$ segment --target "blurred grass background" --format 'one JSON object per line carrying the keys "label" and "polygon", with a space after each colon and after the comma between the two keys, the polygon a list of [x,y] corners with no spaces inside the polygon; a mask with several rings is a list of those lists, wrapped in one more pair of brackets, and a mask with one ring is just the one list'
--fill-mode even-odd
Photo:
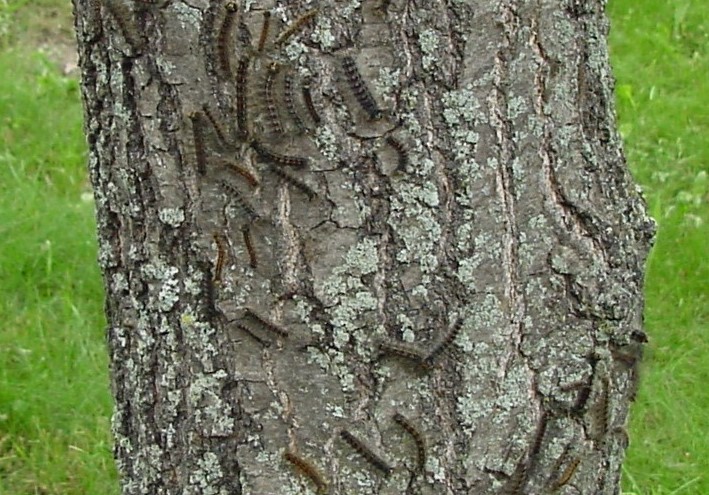
{"label": "blurred grass background", "polygon": [[[102,287],[96,263],[93,207],[86,177],[85,150],[69,0],[0,0],[0,263],[0,495],[118,494],[117,481],[111,454],[109,420],[111,412],[102,310]],[[659,236],[648,267],[646,322],[651,340],[643,367],[643,378],[638,399],[632,410],[628,459],[624,468],[623,493],[638,495],[709,494],[709,396],[705,391],[709,380],[709,255],[709,10],[703,1],[611,0],[608,8],[612,19],[611,48],[617,83],[618,112],[628,160],[636,179],[644,187],[651,213],[659,222]]]}

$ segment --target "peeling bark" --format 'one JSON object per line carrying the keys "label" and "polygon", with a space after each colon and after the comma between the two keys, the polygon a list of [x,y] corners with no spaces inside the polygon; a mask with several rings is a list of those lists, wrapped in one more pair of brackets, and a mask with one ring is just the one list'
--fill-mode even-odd
{"label": "peeling bark", "polygon": [[520,493],[616,494],[627,437],[625,427],[642,352],[643,268],[655,229],[625,165],[615,121],[603,2],[567,0],[529,2],[384,0],[309,2],[74,0],[92,182],[95,192],[113,385],[115,452],[125,494],[511,494]]}

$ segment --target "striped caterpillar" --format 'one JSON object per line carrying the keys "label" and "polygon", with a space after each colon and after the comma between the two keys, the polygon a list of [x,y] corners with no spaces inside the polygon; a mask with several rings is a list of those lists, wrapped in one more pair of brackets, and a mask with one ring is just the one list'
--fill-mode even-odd
{"label": "striped caterpillar", "polygon": [[203,131],[201,114],[198,112],[192,112],[189,116],[192,126],[193,141],[195,150],[196,168],[199,175],[204,176],[206,173],[206,155],[204,139],[204,131]]}
{"label": "striped caterpillar", "polygon": [[310,88],[310,81],[302,86],[302,92],[303,100],[310,116],[313,121],[316,125],[319,125],[321,121],[319,114],[318,114],[312,99],[312,96]]}
{"label": "striped caterpillar", "polygon": [[270,342],[267,341],[258,336],[258,335],[245,325],[240,324],[236,322],[235,326],[246,333],[264,347],[270,347]]}
{"label": "striped caterpillar", "polygon": [[425,365],[425,357],[419,348],[413,345],[395,342],[381,342],[379,345],[380,350],[383,354],[387,354],[402,357],[411,361],[418,365]]}
{"label": "striped caterpillar", "polygon": [[222,159],[221,164],[230,170],[236,173],[240,176],[252,187],[257,187],[259,183],[257,179],[250,171],[239,165],[232,160]]}
{"label": "striped caterpillar", "polygon": [[346,430],[342,430],[340,434],[341,438],[347,443],[366,460],[377,469],[384,473],[385,476],[389,476],[393,472],[393,468],[383,459],[377,455],[360,440]]}
{"label": "striped caterpillar", "polygon": [[397,411],[393,416],[393,420],[398,424],[413,438],[417,448],[417,459],[419,472],[424,470],[426,459],[426,448],[424,439],[420,432],[415,428],[407,418]]}
{"label": "striped caterpillar", "polygon": [[299,157],[279,154],[267,149],[257,140],[253,140],[251,143],[252,148],[256,151],[257,155],[262,159],[269,162],[296,168],[302,168],[306,167],[308,163],[308,159],[303,157]]}
{"label": "striped caterpillar", "polygon": [[401,170],[405,169],[408,163],[408,154],[403,144],[394,137],[388,136],[386,139],[386,143],[390,146],[397,152],[398,158],[398,164],[397,169]]}
{"label": "striped caterpillar", "polygon": [[459,319],[453,327],[444,338],[444,339],[433,347],[433,348],[425,358],[424,361],[428,366],[432,366],[438,356],[447,349],[448,349],[455,339],[460,331],[462,327],[463,320]]}
{"label": "striped caterpillar", "polygon": [[325,494],[328,490],[328,483],[322,475],[313,464],[291,451],[286,451],[284,454],[284,458],[289,462],[303,475],[310,479],[315,484],[318,494]]}
{"label": "striped caterpillar", "polygon": [[251,222],[259,218],[260,217],[256,211],[247,203],[238,190],[234,185],[224,180],[220,181],[220,183],[223,188],[231,195],[230,198],[236,202],[239,210],[247,216],[248,221]]}
{"label": "striped caterpillar", "polygon": [[213,233],[213,239],[217,248],[217,258],[215,264],[214,274],[213,277],[213,282],[220,282],[222,273],[226,257],[226,250],[224,245],[223,238],[219,233]]}
{"label": "striped caterpillar", "polygon": [[262,52],[264,49],[267,40],[270,27],[271,12],[265,11],[263,14],[263,22],[258,44],[258,52]]}
{"label": "striped caterpillar", "polygon": [[236,2],[228,1],[224,7],[226,12],[218,33],[217,40],[217,54],[220,67],[223,74],[227,76],[231,76],[231,61],[229,53],[229,48],[231,45],[231,35],[238,8]]}
{"label": "striped caterpillar", "polygon": [[361,75],[353,58],[346,55],[342,60],[342,67],[354,95],[359,104],[367,113],[372,120],[377,120],[382,117],[382,113]]}
{"label": "striped caterpillar", "polygon": [[249,308],[246,308],[245,312],[245,316],[255,322],[259,324],[263,327],[283,337],[288,337],[289,334],[287,330],[284,329],[272,322],[266,319],[259,315]]}
{"label": "striped caterpillar", "polygon": [[283,31],[279,35],[275,41],[275,43],[278,47],[284,43],[307,23],[311,19],[318,13],[318,9],[314,9],[307,12],[297,19],[289,26]]}
{"label": "striped caterpillar", "polygon": [[247,250],[249,257],[250,265],[252,269],[258,269],[258,260],[251,236],[251,229],[250,224],[245,224],[242,228],[242,233],[244,244]]}
{"label": "striped caterpillar", "polygon": [[224,128],[214,115],[205,103],[203,106],[203,112],[207,119],[210,123],[216,134],[218,139],[224,146],[228,147],[230,146],[229,142],[230,142],[226,134],[226,130]]}
{"label": "striped caterpillar", "polygon": [[569,482],[571,478],[572,478],[580,463],[580,458],[576,458],[571,461],[561,474],[558,480],[553,484],[553,490],[558,490]]}

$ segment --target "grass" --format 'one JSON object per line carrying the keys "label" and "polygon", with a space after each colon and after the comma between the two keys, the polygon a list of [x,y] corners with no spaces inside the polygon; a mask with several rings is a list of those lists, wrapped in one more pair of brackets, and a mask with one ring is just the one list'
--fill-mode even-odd
{"label": "grass", "polygon": [[[116,475],[110,453],[109,417],[111,412],[103,331],[102,288],[95,258],[93,210],[87,188],[78,86],[74,78],[61,75],[67,56],[56,47],[69,46],[70,18],[67,0],[0,0],[0,271],[0,429],[0,495],[51,494],[118,494]],[[659,236],[648,266],[646,326],[651,339],[643,370],[643,381],[630,423],[631,444],[624,470],[623,488],[626,494],[645,495],[709,494],[709,396],[703,391],[709,379],[709,344],[704,334],[709,326],[709,255],[709,165],[709,12],[701,1],[611,0],[609,7],[613,23],[611,46],[617,85],[618,112],[629,164],[646,193],[650,210],[659,223]],[[36,52],[40,46],[49,56]]]}

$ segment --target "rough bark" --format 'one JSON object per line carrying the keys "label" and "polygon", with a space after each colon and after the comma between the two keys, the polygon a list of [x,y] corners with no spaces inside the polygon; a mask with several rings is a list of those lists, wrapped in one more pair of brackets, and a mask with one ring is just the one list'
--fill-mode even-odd
{"label": "rough bark", "polygon": [[[637,364],[642,352],[643,267],[654,229],[626,167],[615,123],[603,1],[396,0],[262,2],[74,0],[102,267],[107,295],[108,339],[115,402],[115,453],[126,494],[387,494],[616,493],[627,436],[624,427],[637,382]],[[262,40],[264,12],[271,12],[270,28]]]}

